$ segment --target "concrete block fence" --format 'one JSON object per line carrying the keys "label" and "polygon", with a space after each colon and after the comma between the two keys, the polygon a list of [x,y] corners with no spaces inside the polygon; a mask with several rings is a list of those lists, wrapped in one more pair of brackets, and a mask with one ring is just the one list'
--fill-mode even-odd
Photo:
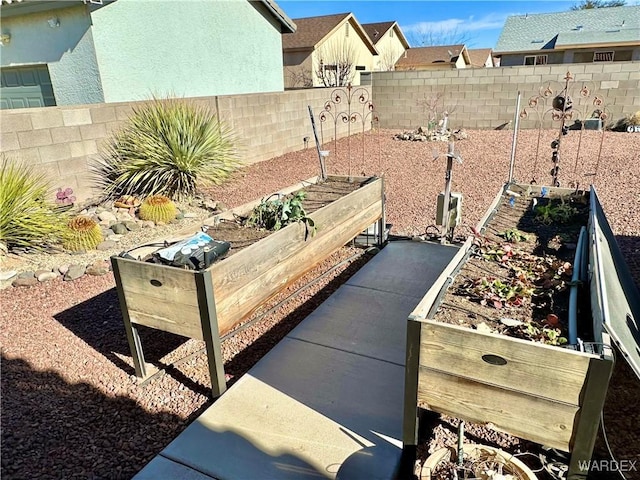
{"label": "concrete block fence", "polygon": [[[444,106],[451,111],[450,124],[453,128],[493,128],[515,118],[517,92],[521,91],[521,108],[526,106],[529,98],[538,94],[540,87],[553,81],[552,86],[562,82],[567,70],[573,74],[577,88],[570,92],[575,106],[578,102],[580,86],[585,82],[596,89],[605,102],[609,118],[613,121],[640,110],[640,61],[626,62],[505,67],[482,69],[435,70],[384,72],[371,73],[372,93],[381,121],[381,128],[404,129],[415,128],[427,123],[425,108],[418,102],[441,93]],[[536,114],[521,122],[521,128],[536,128]],[[585,110],[590,115],[595,107],[580,102],[580,111]],[[551,127],[553,123],[548,115],[543,127]]]}
{"label": "concrete block fence", "polygon": [[[72,187],[78,200],[86,199],[97,193],[91,179],[90,164],[96,158],[103,143],[131,114],[134,107],[140,106],[145,102],[131,102],[5,110],[0,112],[0,150],[11,160],[26,161],[45,173],[52,182],[52,187]],[[330,97],[333,89],[314,89],[258,94],[193,98],[193,102],[206,105],[232,126],[238,138],[243,162],[251,164],[305,148],[304,137],[308,137],[307,148],[315,148],[314,140],[308,110],[310,104],[316,117]],[[335,130],[325,126],[324,135],[325,143],[333,139]],[[337,132],[337,138],[347,135],[347,126],[340,121]]]}
{"label": "concrete block fence", "polygon": [[[508,67],[479,69],[385,72],[370,73],[371,85],[365,87],[375,104],[382,128],[397,129],[411,129],[427,124],[426,112],[420,101],[441,93],[443,104],[452,111],[449,124],[453,128],[493,128],[514,119],[518,90],[522,95],[522,107],[526,106],[529,98],[539,93],[540,87],[550,82],[561,82],[567,71],[571,72],[578,82],[586,82],[595,88],[604,99],[609,118],[613,121],[640,110],[640,61],[606,63]],[[9,158],[25,160],[47,174],[55,187],[71,187],[80,200],[95,194],[89,174],[89,166],[105,139],[128,118],[133,108],[144,102],[132,102],[6,110],[0,112],[0,151],[5,152]],[[307,106],[311,105],[317,117],[326,101],[330,99],[333,89],[316,88],[272,93],[196,98],[191,100],[207,105],[234,128],[241,142],[243,160],[249,164],[305,148],[304,138],[309,137],[308,148],[315,148]],[[522,121],[521,128],[537,128],[535,113],[528,120]],[[333,139],[334,131],[325,124],[325,142]],[[338,138],[347,135],[347,126],[339,121]],[[578,88],[572,92],[574,105],[578,104]],[[591,114],[593,107],[581,105],[579,109]],[[551,128],[552,122],[548,119],[543,126]],[[352,129],[352,134],[362,130],[360,126]],[[340,110],[346,108],[344,95]],[[356,97],[352,102],[358,108]]]}

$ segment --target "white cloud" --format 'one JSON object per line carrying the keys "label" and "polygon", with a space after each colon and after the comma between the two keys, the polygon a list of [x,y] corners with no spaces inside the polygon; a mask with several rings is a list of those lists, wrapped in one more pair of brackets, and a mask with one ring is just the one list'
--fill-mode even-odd
{"label": "white cloud", "polygon": [[491,13],[479,18],[470,15],[467,19],[455,18],[432,22],[421,22],[401,27],[405,34],[417,33],[418,34],[426,32],[451,33],[456,32],[460,33],[465,32],[472,32],[502,28],[506,19],[510,14],[497,14]]}

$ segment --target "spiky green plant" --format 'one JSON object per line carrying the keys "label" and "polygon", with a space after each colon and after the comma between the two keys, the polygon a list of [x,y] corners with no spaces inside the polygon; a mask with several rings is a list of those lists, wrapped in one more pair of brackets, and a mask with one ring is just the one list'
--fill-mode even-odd
{"label": "spiky green plant", "polygon": [[153,195],[145,199],[140,206],[138,213],[140,219],[153,221],[156,223],[167,223],[172,220],[177,216],[177,208],[174,202],[167,197],[162,195]]}
{"label": "spiky green plant", "polygon": [[75,251],[90,250],[95,249],[97,245],[103,241],[103,236],[100,226],[93,220],[89,217],[81,215],[69,220],[64,236],[63,247],[68,250]]}
{"label": "spiky green plant", "polygon": [[0,243],[10,249],[16,247],[23,247],[40,248],[46,243],[58,241],[63,230],[66,217],[55,210],[55,205],[47,201],[51,196],[51,187],[44,174],[37,173],[33,168],[22,163],[9,160],[5,155],[0,155]]}
{"label": "spiky green plant", "polygon": [[96,180],[108,196],[133,195],[144,196],[160,194],[173,198],[181,199],[194,194],[197,187],[222,183],[240,164],[236,144],[236,137],[231,128],[205,106],[179,99],[155,99],[141,107],[135,109],[126,124],[110,138],[101,152],[100,158],[95,166]]}

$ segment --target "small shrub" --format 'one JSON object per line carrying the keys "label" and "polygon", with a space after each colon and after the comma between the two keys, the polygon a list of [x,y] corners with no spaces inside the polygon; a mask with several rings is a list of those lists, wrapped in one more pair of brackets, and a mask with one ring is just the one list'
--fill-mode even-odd
{"label": "small shrub", "polygon": [[94,165],[96,182],[103,188],[107,196],[115,198],[122,195],[135,195],[144,196],[161,194],[171,198],[183,198],[193,195],[199,185],[203,186],[222,183],[240,165],[235,144],[235,136],[229,126],[220,120],[208,108],[180,100],[155,100],[135,110],[122,129],[114,134],[103,149],[100,160]]}
{"label": "small shrub", "polygon": [[145,199],[140,206],[138,214],[141,219],[153,221],[156,223],[167,223],[175,218],[177,214],[177,209],[175,203],[165,196],[161,195],[154,195]]}
{"label": "small shrub", "polygon": [[73,218],[67,223],[67,227],[64,235],[63,246],[65,249],[73,251],[92,250],[104,240],[100,226],[93,220],[86,216],[78,216]]}
{"label": "small shrub", "polygon": [[21,247],[40,248],[46,243],[58,241],[63,230],[66,217],[54,211],[55,205],[46,201],[51,196],[51,188],[45,176],[37,173],[30,167],[23,164],[10,162],[3,154],[0,159],[0,243],[8,248]]}

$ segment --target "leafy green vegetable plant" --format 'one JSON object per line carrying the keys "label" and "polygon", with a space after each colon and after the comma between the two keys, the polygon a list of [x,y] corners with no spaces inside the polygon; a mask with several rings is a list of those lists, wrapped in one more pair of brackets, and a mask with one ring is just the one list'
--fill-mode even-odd
{"label": "leafy green vegetable plant", "polygon": [[301,190],[290,196],[283,196],[276,194],[262,200],[260,204],[255,207],[245,223],[247,225],[273,231],[278,230],[291,223],[296,222],[303,222],[306,227],[306,233],[314,236],[317,230],[314,222],[306,213],[303,207],[302,203],[306,197],[306,192]]}
{"label": "leafy green vegetable plant", "polygon": [[528,240],[528,236],[522,232],[515,228],[511,228],[498,234],[498,235],[503,238],[507,241],[513,243],[525,242]]}
{"label": "leafy green vegetable plant", "polygon": [[173,198],[181,199],[193,195],[198,187],[222,183],[240,165],[236,144],[236,138],[231,128],[206,107],[179,99],[155,100],[133,109],[133,113],[125,125],[110,138],[101,152],[100,158],[94,166],[95,180],[104,190],[106,195],[115,198],[122,195],[146,196],[160,194]]}
{"label": "leafy green vegetable plant", "polygon": [[45,176],[34,171],[32,167],[11,161],[2,154],[0,161],[0,243],[9,249],[16,247],[40,248],[46,243],[58,241],[65,227],[66,216],[56,211],[56,205],[45,200],[50,197],[51,188]]}
{"label": "leafy green vegetable plant", "polygon": [[548,225],[555,223],[565,224],[571,222],[574,217],[577,213],[577,209],[566,202],[561,198],[559,203],[550,201],[548,204],[544,205],[536,206],[535,210],[536,214],[536,219],[542,223]]}

